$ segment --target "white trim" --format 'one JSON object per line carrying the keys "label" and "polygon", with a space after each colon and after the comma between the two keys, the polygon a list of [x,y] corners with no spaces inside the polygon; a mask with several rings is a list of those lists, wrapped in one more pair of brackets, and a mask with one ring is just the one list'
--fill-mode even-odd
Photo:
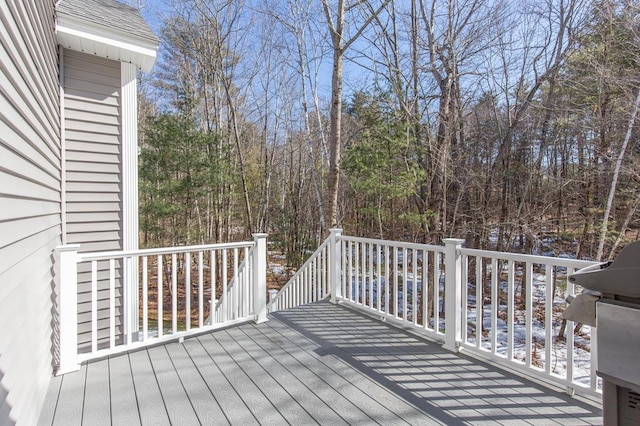
{"label": "white trim", "polygon": [[[137,120],[137,92],[136,65],[122,62],[121,67],[121,93],[122,175],[122,192],[123,202],[122,206],[123,236],[123,250],[128,251],[138,249],[138,171]],[[123,290],[129,294],[128,298],[131,302],[128,312],[125,329],[136,334],[139,326],[138,301],[138,274],[137,265],[131,257],[125,260],[125,277],[124,282],[127,288]],[[131,334],[126,332],[127,344],[132,343]]]}
{"label": "white trim", "polygon": [[56,31],[56,37],[59,44],[66,48],[120,61],[134,64],[146,72],[150,71],[156,59],[158,43],[135,35],[114,30],[110,28],[93,24],[81,19],[61,14],[57,16]]}
{"label": "white trim", "polygon": [[61,239],[62,245],[67,245],[67,226],[66,203],[66,143],[65,120],[65,92],[64,49],[62,46],[58,46],[59,68],[59,89],[60,103],[59,107],[60,111],[60,133],[61,155],[61,187]]}
{"label": "white trim", "polygon": [[121,107],[123,186],[123,250],[138,250],[138,170],[137,121],[137,89],[136,68],[133,64],[121,63]]}

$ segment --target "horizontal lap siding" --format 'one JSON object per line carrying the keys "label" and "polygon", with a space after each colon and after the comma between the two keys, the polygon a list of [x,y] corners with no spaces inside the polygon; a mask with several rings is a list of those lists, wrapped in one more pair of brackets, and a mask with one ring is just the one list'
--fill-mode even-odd
{"label": "horizontal lap siding", "polygon": [[57,47],[55,39],[54,2],[50,0],[0,0],[0,362],[0,424],[34,424],[37,420],[52,372],[52,256],[55,247],[61,243],[61,158]]}
{"label": "horizontal lap siding", "polygon": [[[122,196],[120,86],[121,74],[119,62],[65,49],[64,54],[64,102],[66,181],[66,235],[68,244],[80,244],[80,252],[91,252],[123,249],[122,226]],[[91,265],[87,263],[78,264],[79,277],[78,290],[78,334],[80,352],[90,349],[92,333],[91,288]],[[109,334],[109,275],[108,262],[99,262],[98,267],[97,288],[98,304],[97,326],[100,347],[108,344],[106,338]],[[119,262],[116,266],[116,305],[121,307],[121,266]],[[116,326],[120,329],[121,319],[119,313],[116,319]]]}

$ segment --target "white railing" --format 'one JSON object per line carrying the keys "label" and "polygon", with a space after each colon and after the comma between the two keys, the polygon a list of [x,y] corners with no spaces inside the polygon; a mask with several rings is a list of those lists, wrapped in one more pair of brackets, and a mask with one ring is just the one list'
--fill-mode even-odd
{"label": "white railing", "polygon": [[[223,323],[238,318],[246,318],[250,316],[252,311],[253,291],[251,284],[253,274],[251,256],[246,246],[244,252],[243,260],[238,262],[239,256],[238,249],[234,249],[232,265],[233,265],[233,278],[228,284],[223,282],[220,298],[216,301],[212,299],[211,304],[214,308],[212,313],[207,319],[207,324]],[[228,265],[227,254],[223,252],[223,256],[222,265]],[[227,275],[228,271],[223,271],[223,276]]]}
{"label": "white railing", "polygon": [[441,294],[444,290],[443,247],[439,246],[407,243],[351,237],[342,237],[342,265],[344,300],[356,305],[375,311],[386,319],[399,320],[423,329],[431,334],[442,334],[444,330],[444,306],[440,304]]}
{"label": "white railing", "polygon": [[76,370],[82,361],[182,337],[235,323],[251,320],[261,322],[266,320],[266,234],[255,234],[252,242],[94,253],[78,253],[79,245],[60,246],[57,250],[58,367],[56,375]]}
{"label": "white railing", "polygon": [[331,292],[331,299],[374,314],[384,320],[395,322],[442,342],[444,347],[453,351],[465,351],[525,374],[567,387],[567,391],[593,395],[600,393],[600,385],[595,373],[596,357],[595,346],[589,343],[595,337],[595,330],[585,326],[575,331],[572,321],[564,322],[565,333],[558,338],[559,331],[563,326],[562,311],[566,308],[565,296],[582,292],[566,279],[568,274],[594,263],[572,259],[513,254],[462,248],[463,240],[446,238],[443,246],[399,242],[343,236],[339,230],[332,230],[332,234],[285,286],[281,291],[271,297],[271,311],[313,302],[327,295],[319,291],[320,298],[307,297],[316,294],[319,281]]}
{"label": "white railing", "polygon": [[[566,296],[583,291],[567,280],[567,274],[594,263],[570,259],[505,253],[462,248],[463,240],[445,238],[443,246],[399,242],[343,236],[340,229],[332,229],[330,236],[295,274],[289,282],[266,303],[266,234],[255,234],[253,242],[117,252],[79,254],[77,246],[61,246],[58,251],[58,288],[59,374],[76,369],[81,361],[248,320],[265,321],[267,311],[274,312],[325,299],[346,304],[415,330],[441,342],[449,350],[466,352],[531,376],[565,386],[568,391],[594,395],[600,393],[601,384],[596,376],[595,328],[579,327],[561,318]],[[124,277],[134,276],[129,283]]]}
{"label": "white railing", "polygon": [[270,299],[268,305],[269,312],[288,309],[298,306],[319,301],[328,297],[330,293],[328,272],[329,270],[329,245],[330,239],[327,239],[307,260],[296,272],[286,284],[278,291],[270,290]]}
{"label": "white railing", "polygon": [[462,304],[463,343],[465,348],[492,361],[525,370],[529,374],[562,384],[571,392],[578,390],[582,393],[594,394],[601,392],[601,384],[596,375],[597,356],[595,343],[596,329],[584,326],[575,331],[573,321],[563,321],[562,313],[566,307],[566,297],[583,291],[566,279],[569,274],[594,263],[572,259],[529,255],[513,254],[461,248],[463,289]]}

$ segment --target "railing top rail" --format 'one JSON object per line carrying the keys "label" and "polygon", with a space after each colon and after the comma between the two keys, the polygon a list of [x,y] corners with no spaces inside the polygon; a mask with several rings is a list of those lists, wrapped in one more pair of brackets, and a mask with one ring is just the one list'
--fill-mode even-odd
{"label": "railing top rail", "polygon": [[444,252],[444,246],[435,245],[418,243],[406,242],[368,238],[348,236],[343,235],[339,237],[340,240],[353,242],[360,243],[366,243],[384,245],[392,246],[396,247],[409,248],[419,250],[427,250],[437,252]]}
{"label": "railing top rail", "polygon": [[122,251],[112,251],[81,253],[78,254],[78,262],[101,260],[105,260],[115,258],[119,258],[168,254],[228,249],[251,247],[255,246],[255,242],[250,241],[248,242],[222,243],[201,245],[184,246],[157,248]]}
{"label": "railing top rail", "polygon": [[504,252],[465,248],[460,249],[460,253],[464,255],[471,256],[509,260],[554,266],[582,268],[598,263],[593,261],[537,255],[523,254]]}

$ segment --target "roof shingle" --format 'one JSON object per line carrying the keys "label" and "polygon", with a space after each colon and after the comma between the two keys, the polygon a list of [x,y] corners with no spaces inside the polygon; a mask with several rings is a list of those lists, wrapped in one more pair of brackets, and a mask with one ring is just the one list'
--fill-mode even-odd
{"label": "roof shingle", "polygon": [[56,11],[58,15],[62,14],[86,20],[98,25],[106,27],[110,29],[115,29],[130,35],[137,36],[158,43],[159,39],[150,28],[137,9],[115,0],[60,0],[56,6]]}

